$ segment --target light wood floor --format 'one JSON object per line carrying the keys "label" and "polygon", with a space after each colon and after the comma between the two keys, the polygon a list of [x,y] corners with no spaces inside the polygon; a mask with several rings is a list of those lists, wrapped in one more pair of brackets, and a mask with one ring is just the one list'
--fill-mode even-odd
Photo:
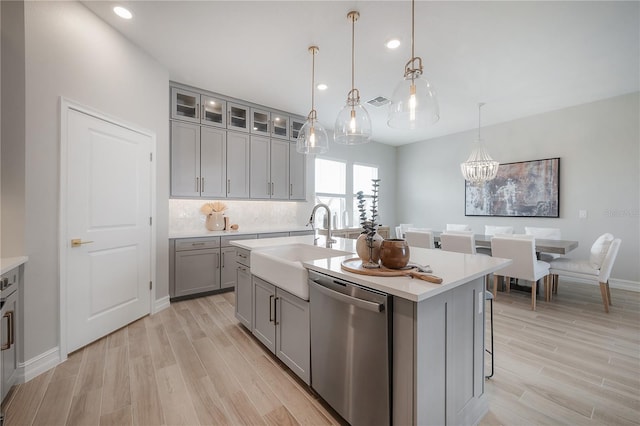
{"label": "light wood floor", "polygon": [[[175,303],[168,309],[140,320],[71,355],[66,362],[22,385],[13,388],[5,403],[6,425],[88,425],[233,424],[320,425],[337,424],[341,421],[327,409],[235,320],[233,312],[233,292]],[[550,304],[539,300],[537,312],[530,311],[530,295],[520,292],[500,293],[494,305],[496,368],[495,376],[485,382],[491,408],[481,425],[534,425],[550,424],[591,425],[640,424],[640,294],[612,289],[613,306],[609,315],[603,312],[598,287],[561,282],[559,294]]]}

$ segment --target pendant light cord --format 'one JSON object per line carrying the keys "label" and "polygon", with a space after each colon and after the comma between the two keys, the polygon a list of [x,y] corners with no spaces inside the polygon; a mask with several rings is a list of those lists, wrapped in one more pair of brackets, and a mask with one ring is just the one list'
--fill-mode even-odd
{"label": "pendant light cord", "polygon": [[354,40],[355,36],[355,25],[356,15],[352,13],[351,17],[352,27],[352,45],[351,43],[352,51],[352,71],[351,75],[352,87],[352,91],[355,87],[354,78],[355,59],[355,47],[354,49],[355,44]]}
{"label": "pendant light cord", "polygon": [[415,58],[414,44],[415,24],[415,0],[412,0],[412,22],[411,43],[411,55],[412,59]]}

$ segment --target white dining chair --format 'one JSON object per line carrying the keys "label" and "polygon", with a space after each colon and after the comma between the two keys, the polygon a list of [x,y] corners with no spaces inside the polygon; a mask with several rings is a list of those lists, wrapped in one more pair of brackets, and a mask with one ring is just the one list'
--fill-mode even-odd
{"label": "white dining chair", "polygon": [[575,282],[582,282],[593,283],[599,285],[605,312],[609,313],[609,306],[612,305],[609,284],[610,275],[621,244],[621,239],[614,239],[612,234],[603,234],[594,243],[591,249],[590,258],[581,260],[566,258],[560,258],[553,260],[550,264],[550,271],[552,282],[557,282],[560,276],[568,278],[575,278],[581,280]]}
{"label": "white dining chair", "polygon": [[410,247],[417,247],[428,248],[432,249],[435,247],[434,243],[434,239],[433,232],[429,230],[416,230],[412,229],[405,232],[405,239],[407,243]]}
{"label": "white dining chair", "polygon": [[485,225],[485,230],[484,234],[493,236],[494,235],[501,234],[499,235],[513,234],[514,230],[513,226],[499,226]]}
{"label": "white dining chair", "polygon": [[[538,239],[561,240],[561,232],[559,228],[533,227],[525,227],[525,235],[531,235]],[[549,262],[561,256],[559,254],[551,253],[540,253],[538,257],[540,261],[541,260]]]}
{"label": "white dining chair", "polygon": [[447,251],[469,254],[477,254],[474,236],[472,232],[457,231],[444,231],[440,236],[440,244],[442,250]]}
{"label": "white dining chair", "polygon": [[446,224],[446,230],[449,231],[472,231],[470,225],[466,224]]}
{"label": "white dining chair", "polygon": [[493,273],[494,275],[493,296],[496,297],[497,288],[499,277],[503,276],[507,292],[510,292],[510,278],[514,278],[529,281],[531,282],[532,291],[531,302],[531,309],[536,310],[537,281],[544,278],[544,291],[545,299],[549,300],[549,263],[542,261],[536,259],[535,246],[534,238],[530,235],[528,238],[521,236],[517,237],[507,236],[494,236],[491,241],[491,245],[493,256],[501,258],[511,259],[513,263]]}
{"label": "white dining chair", "polygon": [[400,226],[396,226],[395,228],[395,232],[396,238],[401,239],[403,238],[402,229]]}

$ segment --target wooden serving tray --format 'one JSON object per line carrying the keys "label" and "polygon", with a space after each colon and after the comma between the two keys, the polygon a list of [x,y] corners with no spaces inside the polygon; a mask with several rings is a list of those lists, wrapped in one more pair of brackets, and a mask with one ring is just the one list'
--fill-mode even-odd
{"label": "wooden serving tray", "polygon": [[401,269],[392,269],[381,266],[378,268],[369,269],[362,266],[362,260],[359,258],[351,258],[341,262],[341,268],[349,272],[363,275],[388,277],[401,276],[408,276],[437,284],[442,284],[442,278],[429,274],[419,272],[417,267],[408,266]]}

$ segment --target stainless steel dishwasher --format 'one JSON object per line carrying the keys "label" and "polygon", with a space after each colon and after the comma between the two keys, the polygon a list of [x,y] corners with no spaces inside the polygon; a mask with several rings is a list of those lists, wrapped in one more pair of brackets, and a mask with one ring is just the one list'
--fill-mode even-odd
{"label": "stainless steel dishwasher", "polygon": [[351,425],[384,425],[391,423],[391,352],[390,348],[392,296],[309,270],[311,346],[311,387]]}

